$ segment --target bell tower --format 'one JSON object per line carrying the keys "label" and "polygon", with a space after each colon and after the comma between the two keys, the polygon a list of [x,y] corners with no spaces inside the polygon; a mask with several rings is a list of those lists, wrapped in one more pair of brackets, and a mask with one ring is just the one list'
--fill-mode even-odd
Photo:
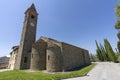
{"label": "bell tower", "polygon": [[38,14],[35,8],[34,4],[33,4],[26,10],[25,14],[25,18],[22,32],[20,44],[17,56],[16,57],[15,68],[13,69],[29,69],[30,67],[31,52],[32,45],[35,41],[36,37],[36,30],[37,22]]}

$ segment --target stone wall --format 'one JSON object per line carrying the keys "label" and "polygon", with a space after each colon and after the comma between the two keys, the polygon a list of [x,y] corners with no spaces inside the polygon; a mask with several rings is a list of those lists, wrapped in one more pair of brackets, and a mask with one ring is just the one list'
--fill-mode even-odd
{"label": "stone wall", "polygon": [[8,68],[9,58],[10,57],[4,56],[2,57],[0,57],[0,69],[4,69]]}
{"label": "stone wall", "polygon": [[85,59],[85,64],[87,65],[91,64],[90,60],[89,53],[87,50],[83,50],[83,52]]}
{"label": "stone wall", "polygon": [[47,43],[43,40],[41,39],[39,40],[33,44],[32,49],[31,60],[30,69],[33,70],[45,70],[46,68],[46,53]]}
{"label": "stone wall", "polygon": [[8,68],[8,63],[0,63],[0,69],[4,69]]}
{"label": "stone wall", "polygon": [[45,67],[47,67],[47,71],[52,72],[57,72],[70,70],[84,66],[90,64],[89,54],[87,50],[71,45],[63,42],[61,42],[48,38],[47,43],[48,44],[47,47],[47,54],[46,58],[47,56],[46,60],[47,58],[47,64],[46,62],[47,66]]}
{"label": "stone wall", "polygon": [[17,57],[16,57],[18,53],[19,46],[15,46],[12,48],[13,50],[10,54],[10,56],[8,68],[10,69],[14,69],[15,67],[15,62]]}
{"label": "stone wall", "polygon": [[[86,58],[86,55],[89,55],[88,54],[87,50],[82,49],[68,44],[64,43],[62,43],[62,52],[64,63],[64,69],[65,71],[68,70],[74,69],[85,65],[89,63],[86,62],[89,62],[89,59],[84,59],[87,58],[88,58],[88,56]],[[84,50],[86,52],[84,55]]]}
{"label": "stone wall", "polygon": [[90,64],[89,54],[87,50],[71,45],[63,42],[60,42],[56,40],[49,38],[41,37],[38,41],[34,43],[32,47],[31,62],[30,69],[33,70],[47,70],[49,72],[59,72],[63,71],[72,70],[76,68],[77,68]]}
{"label": "stone wall", "polygon": [[[61,53],[61,46],[59,46],[60,44],[61,43],[58,43],[56,44],[57,43],[53,44],[55,43],[49,42],[48,41],[47,54],[47,71],[50,72],[59,72],[63,71],[63,66],[62,68],[63,64],[63,57]],[[57,44],[58,44],[59,44],[58,46]]]}
{"label": "stone wall", "polygon": [[14,69],[16,57],[16,52],[17,51],[13,52],[10,54],[10,58],[8,68],[10,69]]}

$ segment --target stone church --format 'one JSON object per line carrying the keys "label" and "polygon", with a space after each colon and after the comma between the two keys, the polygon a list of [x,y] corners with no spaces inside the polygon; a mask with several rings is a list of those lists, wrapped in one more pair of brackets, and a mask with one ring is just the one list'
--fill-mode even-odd
{"label": "stone church", "polygon": [[26,10],[25,14],[25,18],[22,32],[20,44],[21,45],[12,47],[12,52],[10,54],[10,58],[8,68],[13,69],[22,69],[39,70],[45,70],[49,72],[60,72],[62,71],[73,70],[73,69],[88,65],[90,64],[89,52],[86,50],[69,44],[62,42],[49,38],[45,37],[41,37],[40,39],[36,41],[36,30],[37,24],[38,14],[35,8],[34,4],[33,4]]}

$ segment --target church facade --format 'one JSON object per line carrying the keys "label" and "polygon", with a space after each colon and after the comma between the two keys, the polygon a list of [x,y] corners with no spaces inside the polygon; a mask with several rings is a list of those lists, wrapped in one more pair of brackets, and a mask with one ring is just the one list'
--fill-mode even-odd
{"label": "church facade", "polygon": [[42,37],[38,40],[37,41],[35,40],[36,36],[36,32],[37,22],[38,14],[35,8],[34,4],[32,4],[27,10],[25,13],[25,17],[22,34],[21,37],[20,45],[19,46],[15,46],[12,48],[13,50],[10,54],[10,59],[9,63],[8,68],[13,69],[23,69],[40,70],[46,70],[50,72],[58,72],[70,70],[90,64],[89,52],[86,50],[69,44],[55,40],[50,38]]}

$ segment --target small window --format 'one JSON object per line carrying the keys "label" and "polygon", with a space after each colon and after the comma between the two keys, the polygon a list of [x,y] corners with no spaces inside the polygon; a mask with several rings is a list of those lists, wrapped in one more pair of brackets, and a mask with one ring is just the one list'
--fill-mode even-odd
{"label": "small window", "polygon": [[50,56],[48,54],[48,60],[50,60]]}
{"label": "small window", "polygon": [[33,59],[33,55],[32,53],[32,57]]}
{"label": "small window", "polygon": [[31,15],[31,18],[34,19],[34,15]]}
{"label": "small window", "polygon": [[27,63],[27,57],[24,57],[24,63]]}

